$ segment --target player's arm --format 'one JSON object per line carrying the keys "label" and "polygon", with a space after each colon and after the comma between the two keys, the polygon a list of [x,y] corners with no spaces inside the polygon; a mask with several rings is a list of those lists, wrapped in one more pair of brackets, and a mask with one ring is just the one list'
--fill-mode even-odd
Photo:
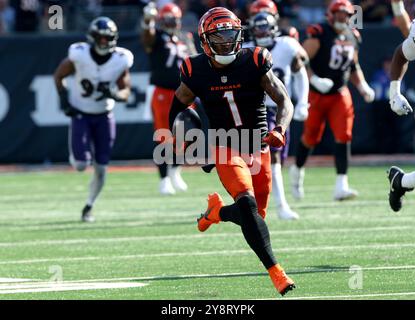
{"label": "player's arm", "polygon": [[366,80],[362,70],[359,63],[358,52],[356,49],[354,56],[354,60],[351,75],[350,80],[354,86],[358,89],[359,92],[367,103],[371,103],[374,101],[375,97],[375,92],[368,84]]}
{"label": "player's arm", "polygon": [[415,44],[411,37],[413,32],[415,35],[414,25],[412,25],[410,30],[410,34],[408,38],[396,49],[392,60],[391,69],[390,97],[390,104],[393,111],[399,115],[406,115],[411,112],[412,112],[412,108],[406,98],[402,95],[400,91],[401,87],[401,82],[407,70],[408,66],[408,62],[415,60]]}
{"label": "player's arm", "polygon": [[297,98],[297,103],[295,107],[293,119],[299,121],[305,121],[308,116],[308,109],[309,105],[308,101],[309,89],[309,81],[305,65],[308,64],[308,55],[306,51],[299,45],[299,49],[297,54],[294,58],[292,62],[291,67],[293,74],[293,88]]}
{"label": "player's arm", "polygon": [[[332,80],[328,78],[321,78],[316,75],[313,71],[309,65],[307,71],[310,82],[314,87],[322,93],[327,93],[330,91],[334,84]],[[309,58],[311,61],[315,57],[318,52],[320,48],[320,40],[316,38],[308,38],[303,42],[303,47]]]}
{"label": "player's arm", "polygon": [[54,79],[57,90],[59,95],[61,108],[67,116],[72,116],[76,114],[76,110],[70,105],[68,97],[68,92],[63,82],[65,78],[75,73],[75,66],[69,58],[65,58],[59,65],[55,71],[54,75]]}
{"label": "player's arm", "polygon": [[150,1],[143,9],[143,18],[141,22],[142,33],[141,35],[144,48],[147,53],[151,53],[156,39],[156,30],[155,26],[156,24],[155,20],[158,14],[156,6],[154,2]]}
{"label": "player's arm", "polygon": [[262,76],[261,81],[261,86],[274,102],[278,105],[276,117],[276,128],[271,132],[268,135],[263,141],[267,143],[272,146],[279,147],[285,145],[285,133],[290,124],[293,116],[293,112],[294,108],[287,91],[284,85],[275,75],[271,69],[266,74]]}
{"label": "player's arm", "polygon": [[396,19],[397,24],[399,28],[404,36],[406,38],[409,34],[411,23],[410,17],[405,8],[404,3],[402,0],[392,0],[391,2],[393,14]]}
{"label": "player's arm", "polygon": [[171,130],[176,117],[179,113],[189,107],[194,101],[196,97],[195,95],[185,83],[181,82],[181,83],[177,90],[176,90],[170,110],[169,117],[169,124]]}
{"label": "player's arm", "polygon": [[117,91],[114,94],[114,98],[116,101],[120,101],[125,102],[127,101],[131,92],[131,78],[129,70],[125,70],[121,76],[119,78],[116,83],[117,87],[116,86]]}

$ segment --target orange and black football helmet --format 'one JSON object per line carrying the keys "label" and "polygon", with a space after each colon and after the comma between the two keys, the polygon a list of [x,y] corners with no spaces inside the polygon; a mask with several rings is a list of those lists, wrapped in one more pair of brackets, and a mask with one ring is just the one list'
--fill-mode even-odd
{"label": "orange and black football helmet", "polygon": [[225,65],[232,63],[235,59],[242,46],[243,39],[241,21],[234,13],[227,9],[222,7],[215,7],[206,12],[200,19],[198,29],[198,33],[204,53],[219,63]]}
{"label": "orange and black football helmet", "polygon": [[174,34],[181,29],[181,24],[182,12],[180,8],[176,4],[172,3],[167,3],[159,10],[158,15],[158,23],[161,29],[170,34]]}
{"label": "orange and black football helmet", "polygon": [[261,12],[266,12],[273,15],[277,17],[278,15],[278,9],[275,3],[271,0],[255,0],[249,7],[249,16],[253,16]]}
{"label": "orange and black football helmet", "polygon": [[[328,22],[332,25],[337,29],[342,30],[346,29],[348,25],[350,17],[353,16],[354,12],[355,12],[353,4],[348,0],[333,0],[330,4],[327,9],[326,15]],[[338,12],[342,12],[346,13],[346,18],[344,18],[340,21],[336,20],[335,14]]]}

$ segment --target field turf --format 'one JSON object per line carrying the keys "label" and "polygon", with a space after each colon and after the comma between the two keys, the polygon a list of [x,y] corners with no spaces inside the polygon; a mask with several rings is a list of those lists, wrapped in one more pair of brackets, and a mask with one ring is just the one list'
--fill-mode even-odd
{"label": "field turf", "polygon": [[80,211],[84,205],[90,174],[80,174],[69,171],[1,173],[0,196],[0,299],[194,299],[199,300],[236,299],[415,299],[415,194],[407,194],[403,211],[398,214],[391,211],[387,202],[388,184],[385,173],[387,166],[353,167],[350,171],[350,184],[360,192],[360,196],[354,201],[337,203],[332,200],[332,190],[335,177],[333,168],[307,168],[305,182],[306,198],[298,203],[290,196],[287,175],[285,180],[288,200],[301,217],[298,221],[279,221],[275,211],[275,204],[272,198],[266,220],[270,230],[273,248],[277,258],[297,284],[297,288],[282,298],[277,293],[260,262],[246,244],[238,226],[228,223],[213,226],[204,234],[197,232],[196,219],[206,207],[206,195],[217,190],[229,205],[231,200],[218,180],[215,171],[207,175],[197,168],[185,169],[183,175],[189,186],[189,192],[171,197],[160,197],[157,192],[158,178],[155,171],[116,171],[109,173],[106,186],[94,209],[97,220],[93,225],[80,223]]}

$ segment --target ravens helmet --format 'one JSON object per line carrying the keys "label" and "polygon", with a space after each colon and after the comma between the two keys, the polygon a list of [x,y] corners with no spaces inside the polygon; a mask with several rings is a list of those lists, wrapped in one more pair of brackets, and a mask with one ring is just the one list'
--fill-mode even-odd
{"label": "ravens helmet", "polygon": [[87,39],[90,44],[98,54],[103,56],[113,52],[116,48],[117,42],[119,36],[118,29],[114,21],[107,17],[99,17],[91,22],[87,35]]}
{"label": "ravens helmet", "polygon": [[275,38],[278,33],[278,29],[277,20],[274,15],[266,12],[259,12],[250,19],[249,26],[250,31],[255,42],[257,46],[264,47],[271,47],[275,42]]}

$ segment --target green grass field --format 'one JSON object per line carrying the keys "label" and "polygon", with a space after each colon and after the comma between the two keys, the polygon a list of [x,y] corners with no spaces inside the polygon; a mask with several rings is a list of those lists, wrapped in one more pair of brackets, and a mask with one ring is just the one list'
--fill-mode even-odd
{"label": "green grass field", "polygon": [[[207,194],[218,190],[228,204],[232,202],[217,179],[216,173],[206,174],[196,168],[183,171],[190,188],[189,192],[169,198],[157,196],[158,178],[156,172],[113,172],[109,174],[106,186],[95,208],[96,222],[92,224],[80,223],[80,211],[84,204],[90,175],[67,172],[2,173],[0,189],[0,299],[229,299],[280,299],[258,259],[248,247],[238,227],[230,223],[215,225],[204,234],[197,232],[196,219],[201,211],[205,211]],[[288,222],[277,220],[273,198],[266,219],[270,230],[273,248],[278,260],[297,284],[297,288],[281,299],[415,299],[415,194],[407,195],[404,209],[398,214],[391,212],[387,202],[388,186],[385,167],[353,167],[350,171],[350,184],[361,192],[359,198],[351,202],[335,203],[332,199],[332,190],[335,177],[333,168],[309,168],[306,173],[306,199],[295,203],[287,191],[289,201],[302,218],[298,221]],[[349,272],[351,266],[361,266],[361,272]]]}

